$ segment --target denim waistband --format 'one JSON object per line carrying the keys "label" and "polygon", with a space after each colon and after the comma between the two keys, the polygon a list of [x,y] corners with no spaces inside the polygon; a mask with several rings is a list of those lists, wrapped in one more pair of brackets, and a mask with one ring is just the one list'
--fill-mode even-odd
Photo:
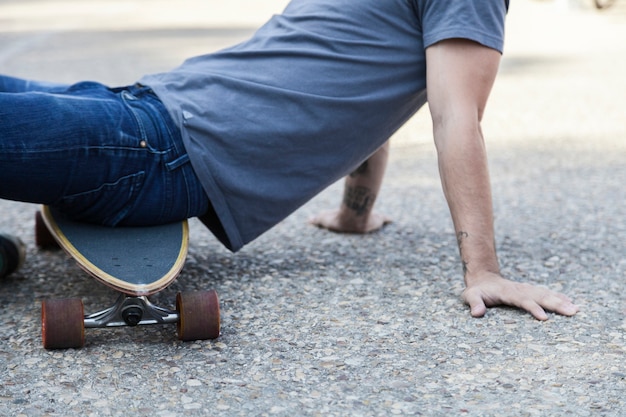
{"label": "denim waistband", "polygon": [[[181,133],[165,106],[151,88],[137,83],[130,86],[112,89],[115,92],[121,93],[127,104],[131,107],[137,118],[137,122],[145,138],[152,139],[148,144],[157,148],[156,150],[162,152],[170,149],[172,161],[180,158],[184,158],[188,159],[183,143]],[[159,143],[153,143],[155,139]]]}

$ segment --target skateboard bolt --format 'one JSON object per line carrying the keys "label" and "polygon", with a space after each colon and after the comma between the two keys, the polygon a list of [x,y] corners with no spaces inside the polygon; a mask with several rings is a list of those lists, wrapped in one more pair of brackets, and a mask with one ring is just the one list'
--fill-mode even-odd
{"label": "skateboard bolt", "polygon": [[141,322],[143,314],[143,310],[138,307],[128,307],[122,311],[122,317],[125,323],[130,326],[137,326]]}

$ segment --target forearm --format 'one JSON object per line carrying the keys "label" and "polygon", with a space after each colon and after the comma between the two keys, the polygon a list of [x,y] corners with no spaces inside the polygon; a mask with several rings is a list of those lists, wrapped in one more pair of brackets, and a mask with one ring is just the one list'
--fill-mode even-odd
{"label": "forearm", "polygon": [[493,214],[491,192],[486,153],[480,128],[477,124],[474,128],[466,129],[442,128],[436,129],[435,134],[438,151],[440,172],[443,188],[450,210],[457,238],[466,284],[484,272],[498,273],[499,269],[494,240]]}
{"label": "forearm", "polygon": [[345,179],[342,203],[338,209],[323,212],[309,220],[311,224],[330,230],[343,233],[369,233],[379,229],[391,221],[386,216],[373,212],[373,207],[379,192],[387,163],[390,144],[386,143],[357,169]]}
{"label": "forearm", "polygon": [[381,147],[352,173],[345,178],[343,198],[339,209],[322,212],[308,221],[313,225],[336,232],[345,233],[368,233],[379,229],[391,221],[388,217],[372,211],[382,183],[389,154],[389,143],[387,142]]}
{"label": "forearm", "polygon": [[388,160],[389,148],[389,144],[387,141],[380,149],[364,162],[353,172],[345,179],[343,200],[341,205],[340,212],[345,219],[356,224],[361,223],[366,223],[368,218],[371,213],[382,184],[382,181]]}

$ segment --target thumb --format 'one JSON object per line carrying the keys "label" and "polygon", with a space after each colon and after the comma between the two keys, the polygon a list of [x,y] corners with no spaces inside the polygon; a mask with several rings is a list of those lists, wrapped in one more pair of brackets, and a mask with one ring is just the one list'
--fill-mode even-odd
{"label": "thumb", "polygon": [[469,305],[470,309],[470,314],[474,317],[482,317],[486,314],[487,308],[485,304],[481,295],[480,291],[476,291],[466,290],[463,295],[465,303]]}

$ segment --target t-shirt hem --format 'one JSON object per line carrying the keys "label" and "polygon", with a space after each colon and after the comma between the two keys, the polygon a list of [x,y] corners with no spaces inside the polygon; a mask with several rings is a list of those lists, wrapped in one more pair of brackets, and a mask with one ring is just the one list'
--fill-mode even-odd
{"label": "t-shirt hem", "polygon": [[465,39],[473,41],[492,49],[496,50],[502,54],[504,47],[504,42],[501,38],[490,36],[492,35],[483,32],[467,33],[467,28],[463,29],[456,29],[448,30],[434,35],[424,36],[424,47],[426,48],[444,40],[455,39]]}
{"label": "t-shirt hem", "polygon": [[[203,165],[199,167],[190,152],[190,160],[197,175],[207,181],[203,181],[202,185],[222,227],[228,241],[224,241],[223,239],[219,239],[224,246],[229,250],[233,252],[239,251],[244,245],[240,235],[232,232],[238,230],[233,218],[228,210],[226,201],[224,197],[216,183],[210,170]],[[183,134],[183,142],[186,148],[189,149],[188,142],[190,138],[186,131]],[[209,225],[203,221],[207,226]]]}

